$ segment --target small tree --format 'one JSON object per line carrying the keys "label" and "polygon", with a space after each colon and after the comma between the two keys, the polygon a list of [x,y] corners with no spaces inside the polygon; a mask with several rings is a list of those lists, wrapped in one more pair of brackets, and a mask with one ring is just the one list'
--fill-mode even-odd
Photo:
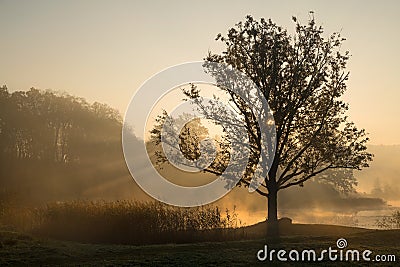
{"label": "small tree", "polygon": [[[209,53],[207,61],[227,64],[246,74],[257,85],[273,111],[276,129],[276,148],[273,162],[263,184],[255,191],[268,199],[268,220],[273,229],[277,229],[277,191],[296,185],[303,186],[304,182],[310,179],[319,177],[339,186],[345,191],[354,184],[354,176],[335,177],[345,180],[336,183],[322,173],[338,174],[345,170],[357,170],[368,166],[368,162],[372,159],[372,154],[367,152],[366,144],[368,140],[364,129],[358,129],[353,122],[349,122],[345,114],[349,106],[340,99],[345,91],[349,73],[345,70],[349,52],[341,52],[340,47],[344,40],[339,33],[334,33],[327,38],[323,37],[323,27],[317,26],[311,12],[311,17],[306,25],[300,24],[294,16],[295,32],[291,37],[285,30],[271,21],[262,19],[258,22],[250,16],[229,30],[226,38],[219,34],[216,39],[222,41],[227,47],[221,55]],[[260,154],[259,145],[260,135],[259,126],[252,116],[250,107],[241,101],[239,96],[225,87],[221,87],[230,97],[231,102],[242,118],[240,122],[246,129],[250,140],[251,158],[249,165],[257,164]],[[194,85],[184,92],[189,99],[194,100],[201,98],[201,91]],[[220,175],[224,170],[224,164],[213,164],[204,171]],[[239,181],[238,185],[250,186],[252,168],[248,167],[248,171]],[[218,117],[217,125],[231,118],[224,118],[224,111],[214,115],[204,111],[206,119]],[[160,140],[159,132],[153,131],[153,138]]]}

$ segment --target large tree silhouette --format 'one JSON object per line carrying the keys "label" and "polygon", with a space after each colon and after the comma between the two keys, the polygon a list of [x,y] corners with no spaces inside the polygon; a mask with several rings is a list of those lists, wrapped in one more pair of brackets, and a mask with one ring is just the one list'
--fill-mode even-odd
{"label": "large tree silhouette", "polygon": [[[373,155],[367,152],[366,144],[368,140],[364,129],[358,129],[353,122],[349,122],[346,115],[349,106],[340,99],[346,89],[346,82],[349,76],[346,66],[349,56],[349,51],[341,52],[341,45],[344,40],[338,32],[324,38],[322,26],[317,26],[311,11],[309,22],[302,26],[294,16],[295,32],[291,35],[284,29],[269,20],[256,21],[250,16],[229,30],[227,36],[218,35],[216,39],[223,42],[225,49],[221,54],[208,54],[206,61],[228,64],[246,74],[259,88],[272,110],[276,128],[276,145],[273,162],[261,186],[256,192],[268,199],[268,221],[272,229],[277,229],[277,195],[280,190],[293,186],[303,186],[304,182],[312,178],[320,178],[346,188],[355,183],[350,171],[367,167]],[[240,124],[246,128],[249,138],[251,153],[251,158],[247,172],[239,181],[238,185],[250,186],[251,174],[260,157],[260,145],[261,133],[250,107],[244,103],[236,93],[225,87],[220,88],[230,96],[232,105],[241,116]],[[222,125],[231,118],[225,118],[220,108],[216,114],[200,107],[206,118],[213,119],[218,118],[216,124]],[[200,105],[201,90],[192,84],[190,89],[183,90],[187,97]],[[205,171],[219,175],[224,171],[224,164],[211,164]],[[152,137],[160,141],[160,132],[155,127]],[[163,122],[168,115],[164,114],[158,122]],[[219,76],[218,71],[210,70],[214,75]],[[338,178],[340,173],[347,174]],[[342,181],[335,182],[336,178]]]}

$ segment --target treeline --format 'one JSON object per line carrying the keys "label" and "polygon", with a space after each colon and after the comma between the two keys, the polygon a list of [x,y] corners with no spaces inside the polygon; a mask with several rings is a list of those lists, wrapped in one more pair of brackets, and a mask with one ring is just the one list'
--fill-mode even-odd
{"label": "treeline", "polygon": [[28,159],[67,163],[72,162],[79,162],[92,155],[100,156],[111,152],[117,148],[114,144],[121,128],[121,118],[118,112],[104,104],[97,103],[89,104],[84,99],[65,94],[60,94],[49,91],[42,91],[32,88],[28,91],[17,91],[12,93],[8,92],[7,87],[3,85],[0,89],[0,154],[5,158]]}
{"label": "treeline", "polygon": [[44,91],[32,88],[28,91],[20,91],[10,92],[5,85],[0,90],[0,178],[1,198],[14,198],[20,201],[42,202],[83,197],[83,193],[89,188],[121,176],[128,174],[124,164],[121,143],[121,135],[122,119],[118,111],[106,105],[97,102],[90,104],[85,99],[52,91]]}

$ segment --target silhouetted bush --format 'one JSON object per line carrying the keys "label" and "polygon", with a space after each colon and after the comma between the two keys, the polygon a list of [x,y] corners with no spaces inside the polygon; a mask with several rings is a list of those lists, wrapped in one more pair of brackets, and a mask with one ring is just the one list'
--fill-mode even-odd
{"label": "silhouetted bush", "polygon": [[396,210],[398,211],[394,211],[390,216],[385,216],[380,219],[379,218],[376,222],[376,224],[379,228],[386,229],[400,229],[400,210]]}

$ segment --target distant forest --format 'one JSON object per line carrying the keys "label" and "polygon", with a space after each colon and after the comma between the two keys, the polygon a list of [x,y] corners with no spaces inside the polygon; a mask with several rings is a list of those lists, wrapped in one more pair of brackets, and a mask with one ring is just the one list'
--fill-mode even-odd
{"label": "distant forest", "polygon": [[43,91],[33,88],[28,91],[17,91],[10,93],[5,85],[0,90],[0,193],[2,198],[11,198],[17,202],[42,202],[67,198],[79,198],[88,187],[121,176],[128,175],[123,158],[121,143],[121,135],[122,119],[118,111],[104,104],[98,103],[89,104],[85,99],[50,91]]}

